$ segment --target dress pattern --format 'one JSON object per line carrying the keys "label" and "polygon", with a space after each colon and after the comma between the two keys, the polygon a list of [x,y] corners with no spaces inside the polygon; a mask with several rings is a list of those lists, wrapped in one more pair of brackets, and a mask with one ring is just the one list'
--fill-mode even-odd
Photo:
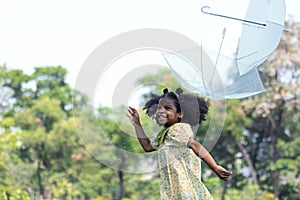
{"label": "dress pattern", "polygon": [[170,127],[170,128],[163,143],[160,145],[154,141],[155,139],[155,135],[151,140],[152,146],[158,150],[158,160],[160,171],[160,200],[213,200],[213,198],[201,180],[201,160],[193,151],[193,150],[187,147],[189,138],[193,137],[193,132],[189,124],[183,123],[177,123]]}

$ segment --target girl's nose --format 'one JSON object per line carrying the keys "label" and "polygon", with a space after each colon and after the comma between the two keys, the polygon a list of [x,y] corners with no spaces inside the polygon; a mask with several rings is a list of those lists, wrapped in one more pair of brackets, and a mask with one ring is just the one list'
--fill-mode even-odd
{"label": "girl's nose", "polygon": [[161,107],[157,109],[157,114],[159,114],[165,112],[165,109]]}

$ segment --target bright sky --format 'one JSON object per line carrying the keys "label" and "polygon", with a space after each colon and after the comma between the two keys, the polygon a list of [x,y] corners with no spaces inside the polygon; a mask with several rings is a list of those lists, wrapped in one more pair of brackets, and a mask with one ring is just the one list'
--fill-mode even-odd
{"label": "bright sky", "polygon": [[[32,73],[34,67],[51,66],[55,66],[60,65],[68,70],[68,74],[67,81],[74,86],[80,68],[91,52],[105,41],[116,35],[130,30],[144,28],[158,28],[167,29],[182,33],[194,39],[200,32],[194,31],[204,27],[207,22],[200,19],[200,21],[191,20],[196,13],[199,14],[200,8],[211,3],[209,0],[188,0],[184,1],[180,0],[105,0],[50,0],[2,0],[0,3],[1,10],[0,15],[0,64],[5,64],[10,68],[21,69],[28,73]],[[291,14],[299,19],[300,15],[300,7],[299,0],[286,0],[287,15]],[[157,63],[157,61],[151,61],[150,57],[141,64],[148,64]],[[234,8],[234,5],[229,7]]]}

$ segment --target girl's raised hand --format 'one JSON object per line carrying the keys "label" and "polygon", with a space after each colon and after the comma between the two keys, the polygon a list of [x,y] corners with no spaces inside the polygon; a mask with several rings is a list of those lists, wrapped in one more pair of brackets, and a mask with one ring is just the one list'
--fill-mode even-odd
{"label": "girl's raised hand", "polygon": [[227,181],[232,174],[232,172],[227,170],[221,166],[220,165],[216,165],[218,166],[212,170],[222,179],[226,181]]}
{"label": "girl's raised hand", "polygon": [[140,122],[139,115],[136,109],[130,106],[128,108],[128,112],[127,116],[130,120],[133,125],[136,126],[141,126]]}

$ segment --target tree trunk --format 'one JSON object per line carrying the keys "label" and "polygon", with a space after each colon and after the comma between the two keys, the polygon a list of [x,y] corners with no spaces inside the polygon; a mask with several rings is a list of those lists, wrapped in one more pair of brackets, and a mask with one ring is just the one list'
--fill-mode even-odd
{"label": "tree trunk", "polygon": [[237,142],[237,145],[240,150],[243,154],[245,158],[249,168],[253,182],[255,185],[259,187],[259,184],[256,171],[252,161],[249,154],[241,142]]}
{"label": "tree trunk", "polygon": [[125,163],[125,159],[123,155],[121,158],[121,162],[120,162],[118,174],[119,180],[119,189],[118,193],[116,197],[116,200],[122,200],[124,192],[124,178],[123,180],[124,175],[122,170],[123,170]]}
{"label": "tree trunk", "polygon": [[[275,198],[275,200],[279,200],[279,188],[280,174],[280,170],[277,170],[272,173],[272,175],[274,180],[273,189],[274,194]],[[274,136],[273,134],[272,141],[272,148],[274,152],[273,153],[273,163],[275,164],[276,162],[279,158],[279,153],[277,149],[277,142],[278,136]]]}
{"label": "tree trunk", "polygon": [[221,200],[225,200],[225,196],[227,192],[227,182],[225,182],[224,186],[222,191]]}
{"label": "tree trunk", "polygon": [[[270,114],[269,117],[272,127],[273,130],[270,131],[270,133],[272,140],[271,144],[272,146],[273,152],[273,156],[272,160],[274,164],[276,163],[280,156],[280,155],[277,148],[277,144],[280,133],[281,135],[282,120],[284,111],[285,103],[286,103],[284,99],[282,99],[279,106],[279,112],[277,116],[277,120],[275,121],[273,117]],[[279,200],[279,189],[280,175],[280,171],[278,168],[277,170],[272,173],[274,179],[273,190],[275,196],[275,200]]]}
{"label": "tree trunk", "polygon": [[32,187],[28,187],[24,190],[26,190],[30,198],[31,199],[35,199],[35,195],[34,190]]}
{"label": "tree trunk", "polygon": [[80,200],[85,200],[85,197],[82,193],[80,196]]}
{"label": "tree trunk", "polygon": [[119,183],[119,192],[118,192],[116,200],[122,200],[123,195],[124,191],[124,187],[123,176],[123,171],[118,171]]}
{"label": "tree trunk", "polygon": [[43,197],[44,198],[45,198],[44,193],[45,191],[42,183],[41,170],[41,162],[42,161],[38,160],[37,172],[38,182],[40,196],[41,194]]}

